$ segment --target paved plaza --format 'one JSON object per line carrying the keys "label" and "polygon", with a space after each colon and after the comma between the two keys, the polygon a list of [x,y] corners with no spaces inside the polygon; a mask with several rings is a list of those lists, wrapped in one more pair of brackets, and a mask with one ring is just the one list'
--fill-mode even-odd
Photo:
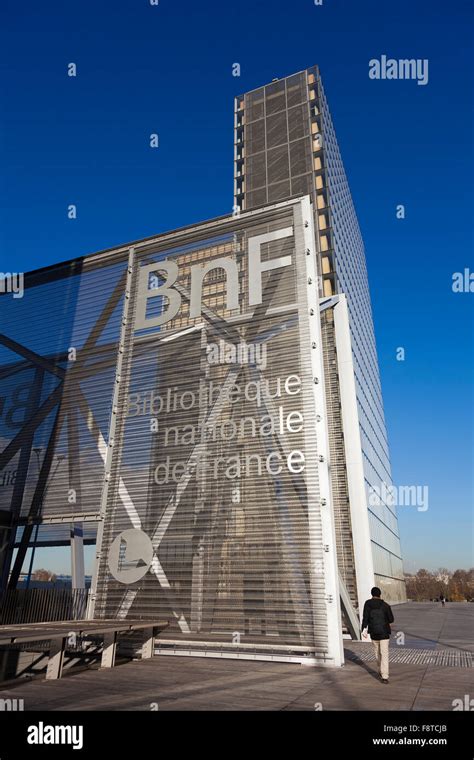
{"label": "paved plaza", "polygon": [[389,685],[382,684],[377,677],[371,644],[345,641],[346,665],[341,668],[308,667],[292,664],[196,657],[158,656],[151,660],[129,662],[110,670],[91,669],[68,675],[57,681],[34,680],[9,683],[0,693],[0,699],[23,698],[25,710],[206,710],[432,710],[453,710],[453,700],[465,700],[465,695],[474,695],[472,660],[474,652],[474,604],[450,603],[444,608],[435,603],[410,603],[394,608],[395,621],[391,643],[391,668]]}

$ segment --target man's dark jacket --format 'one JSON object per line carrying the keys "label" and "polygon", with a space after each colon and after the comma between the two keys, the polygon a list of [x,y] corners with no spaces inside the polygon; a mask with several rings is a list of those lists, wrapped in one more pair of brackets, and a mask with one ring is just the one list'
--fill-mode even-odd
{"label": "man's dark jacket", "polygon": [[381,599],[375,598],[371,598],[365,602],[363,613],[362,630],[367,627],[372,640],[376,640],[389,639],[391,634],[390,623],[394,623],[394,617],[391,608],[386,602]]}

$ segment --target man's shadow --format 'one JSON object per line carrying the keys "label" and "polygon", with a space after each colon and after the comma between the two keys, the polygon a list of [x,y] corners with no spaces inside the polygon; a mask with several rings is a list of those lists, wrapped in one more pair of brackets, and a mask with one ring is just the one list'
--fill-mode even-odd
{"label": "man's shadow", "polygon": [[350,661],[357,665],[363,669],[373,678],[378,681],[380,681],[380,677],[377,670],[373,670],[366,662],[356,656],[352,657]]}

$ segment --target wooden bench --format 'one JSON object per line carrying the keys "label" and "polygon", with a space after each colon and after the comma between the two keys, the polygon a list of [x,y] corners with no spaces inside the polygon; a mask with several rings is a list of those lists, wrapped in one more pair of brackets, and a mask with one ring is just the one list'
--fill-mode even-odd
{"label": "wooden bench", "polygon": [[46,679],[57,679],[61,677],[63,668],[65,652],[71,637],[103,636],[103,647],[101,663],[101,668],[110,668],[114,666],[115,662],[118,634],[142,630],[144,634],[144,640],[141,650],[141,655],[143,659],[152,657],[154,650],[154,637],[168,626],[168,622],[159,621],[121,620],[74,620],[43,623],[33,623],[21,625],[0,626],[0,646],[11,646],[17,644],[27,644],[31,642],[47,641],[51,642],[46,673]]}

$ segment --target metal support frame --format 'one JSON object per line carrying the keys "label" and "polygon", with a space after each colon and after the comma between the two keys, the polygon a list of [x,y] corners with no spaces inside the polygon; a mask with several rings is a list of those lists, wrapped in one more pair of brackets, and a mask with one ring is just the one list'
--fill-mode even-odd
{"label": "metal support frame", "polygon": [[[351,392],[355,392],[355,385],[352,391],[348,388],[347,370],[354,372],[354,368],[342,368],[343,358],[347,359],[347,339],[350,338],[346,297],[343,293],[320,299],[320,313],[332,309],[335,328],[336,355],[338,363],[338,370],[339,390],[342,395],[341,382],[344,387],[345,395],[345,407],[349,402],[357,418],[357,422],[352,414],[351,420],[346,412],[346,428],[342,419],[343,434],[345,430],[349,437],[355,433],[348,430],[350,425],[358,424],[357,401],[354,395],[351,399]],[[359,616],[357,611],[352,602],[341,573],[339,573],[341,607],[344,614],[351,637],[356,640],[360,640],[361,634]],[[344,436],[346,468],[346,473],[349,481],[349,474],[347,470],[347,441]],[[370,556],[371,549],[370,544],[363,549],[363,556]],[[367,588],[360,595],[365,599],[367,592]],[[341,401],[341,412],[344,416],[346,409],[342,410],[342,399]],[[356,572],[356,590],[359,585]],[[351,513],[351,526],[354,515]],[[336,311],[338,303],[342,306]],[[352,366],[352,354],[349,362]],[[358,595],[358,605],[360,600]],[[344,315],[342,319],[340,314]]]}
{"label": "metal support frame", "polygon": [[[316,424],[318,448],[318,464],[317,462],[320,501],[319,508],[323,539],[326,549],[323,562],[329,651],[335,665],[341,666],[344,662],[344,653],[342,635],[342,624],[339,597],[338,567],[336,548],[336,539],[330,476],[330,455],[325,392],[321,325],[320,320],[318,291],[316,286],[317,274],[314,223],[313,212],[309,196],[305,196],[301,201],[301,205],[295,212],[301,215],[300,221],[304,240],[307,282],[307,295],[306,300],[308,312],[310,341],[310,353],[313,376],[313,391],[314,407],[317,412]],[[309,523],[310,541],[314,542],[316,538],[313,534],[313,526]],[[313,583],[316,569],[313,565],[311,574]],[[309,504],[309,514],[315,505]]]}
{"label": "metal support frame", "polygon": [[35,432],[61,399],[63,391],[63,385],[61,382],[43,403],[37,409],[33,416],[29,418],[20,431],[9,443],[0,455],[0,470],[4,468],[22,446],[27,436]]}
{"label": "metal support frame", "polygon": [[[69,487],[75,489],[76,502],[81,508],[81,488],[80,455],[77,410],[75,409],[68,414],[68,458],[69,480]],[[85,588],[84,548],[83,537],[83,527],[81,522],[76,522],[71,525],[70,543],[71,545],[71,568],[72,588]]]}
{"label": "metal support frame", "polygon": [[361,629],[358,615],[353,605],[341,574],[339,574],[339,583],[341,606],[344,613],[349,631],[353,640],[361,640]]}
{"label": "metal support frame", "polygon": [[[33,526],[39,524],[41,510],[53,457],[58,431],[64,420],[60,416],[61,402],[64,392],[64,380],[69,376],[66,369],[60,366],[60,362],[67,361],[67,355],[63,353],[48,357],[44,357],[5,335],[0,334],[0,343],[24,358],[25,362],[18,362],[3,369],[0,376],[7,376],[26,369],[32,364],[36,369],[36,380],[40,378],[41,382],[34,382],[32,388],[24,425],[0,454],[0,471],[20,451],[19,475],[15,485],[12,501],[12,509],[14,518],[9,548],[6,553],[0,580],[0,588],[7,586],[12,589],[17,584],[26,552],[30,545]],[[20,512],[34,437],[36,431],[57,405],[57,412],[48,444],[47,452],[38,481],[28,517],[25,521],[20,519]],[[83,346],[81,357],[74,367],[74,371],[82,370],[89,353],[97,349],[96,343],[122,295],[125,277],[125,273],[120,278]],[[73,561],[75,568],[72,572],[79,584],[84,573],[81,567],[81,547],[80,530],[74,529]],[[40,405],[42,381],[45,370],[62,380],[41,405]],[[16,527],[21,524],[25,525],[12,572],[8,582],[8,577],[15,540]],[[70,379],[74,390],[80,391],[73,374]],[[82,271],[82,259],[77,264],[76,275]],[[70,443],[74,436],[74,431],[68,430]],[[76,521],[75,516],[68,521]],[[98,364],[91,371],[98,368]]]}
{"label": "metal support frame", "polygon": [[83,528],[82,523],[78,522],[72,525],[71,530],[70,542],[71,550],[71,570],[72,588],[75,589],[79,588],[81,589],[85,588],[85,574],[84,551]]}
{"label": "metal support frame", "polygon": [[[11,535],[12,530],[12,515],[10,511],[0,510],[0,574],[3,568],[5,568],[5,574],[8,574],[7,557],[6,557],[9,546],[13,543],[14,539]],[[0,595],[2,591],[2,586],[0,582]]]}
{"label": "metal support frame", "polygon": [[[12,520],[12,528],[9,534],[7,548],[4,555],[0,576],[0,589],[5,589],[8,584],[9,574],[13,553],[16,531],[16,522],[21,510],[34,439],[34,429],[28,431],[21,439],[20,455],[17,470],[17,477],[13,491],[11,504]],[[36,367],[34,378],[31,388],[25,413],[26,420],[37,411],[41,401],[41,394],[44,377],[44,369]]]}
{"label": "metal support frame", "polygon": [[93,512],[86,512],[74,515],[70,515],[69,513],[57,513],[53,515],[42,515],[39,517],[28,516],[24,518],[19,518],[16,524],[20,526],[26,525],[31,523],[35,524],[39,522],[46,525],[61,524],[78,522],[82,523],[87,522],[98,522],[101,514],[95,511]]}
{"label": "metal support frame", "polygon": [[[29,513],[31,517],[36,517],[39,513],[41,508],[42,502],[53,460],[55,446],[60,427],[60,413],[61,407],[58,405],[52,429],[36,486]],[[18,550],[8,584],[8,588],[12,589],[16,587],[21,571],[34,527],[33,523],[28,523],[24,529],[20,546]]]}
{"label": "metal support frame", "polygon": [[104,527],[106,514],[115,438],[117,424],[118,404],[121,385],[122,371],[126,337],[130,329],[128,318],[134,268],[135,251],[132,246],[129,250],[125,287],[124,301],[122,313],[121,326],[117,357],[114,388],[113,393],[107,446],[105,455],[104,470],[104,478],[100,503],[100,520],[98,526],[96,548],[95,566],[91,586],[87,617],[91,619],[94,617],[97,597],[98,579],[102,557],[102,548],[104,532]]}
{"label": "metal support frame", "polygon": [[365,600],[374,584],[374,571],[367,502],[360,430],[355,383],[347,303],[345,295],[340,294],[337,303],[334,307],[334,323],[341,404],[342,422],[344,434],[344,446],[350,506],[359,615],[361,620]]}

